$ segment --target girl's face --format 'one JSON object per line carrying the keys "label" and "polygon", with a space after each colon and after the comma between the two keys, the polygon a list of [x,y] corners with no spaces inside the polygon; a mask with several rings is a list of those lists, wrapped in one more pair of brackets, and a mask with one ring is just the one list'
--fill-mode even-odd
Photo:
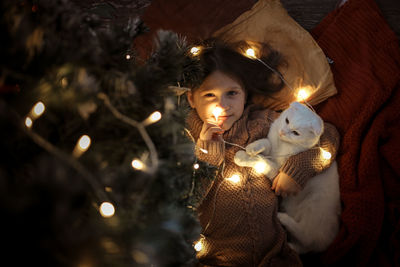
{"label": "girl's face", "polygon": [[[220,71],[216,71],[207,76],[207,77],[198,89],[193,92],[188,92],[188,100],[192,108],[195,108],[201,120],[205,122],[216,124],[225,131],[229,130],[232,126],[234,122],[238,120],[242,116],[245,104],[246,94],[243,88],[239,83]],[[218,107],[221,111],[220,115],[216,118],[213,112]]]}

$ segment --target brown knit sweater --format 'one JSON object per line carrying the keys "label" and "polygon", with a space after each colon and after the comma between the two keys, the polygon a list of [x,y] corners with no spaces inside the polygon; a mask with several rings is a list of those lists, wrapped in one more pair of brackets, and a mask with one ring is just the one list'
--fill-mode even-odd
{"label": "brown knit sweater", "polygon": [[[196,155],[200,161],[205,162],[209,166],[219,166],[218,174],[213,177],[195,177],[195,189],[192,196],[193,204],[197,210],[204,237],[202,241],[203,247],[197,254],[199,261],[206,266],[302,266],[301,262],[297,254],[288,247],[285,232],[277,218],[278,199],[271,189],[271,181],[264,176],[257,173],[251,168],[237,166],[233,161],[234,155],[241,148],[218,141],[203,141],[198,139],[203,123],[193,110],[186,119],[190,131],[196,142]],[[254,106],[249,106],[245,110],[241,118],[227,131],[223,135],[224,140],[244,147],[255,140],[266,137],[269,130],[271,118],[275,117],[274,111],[258,109]],[[289,158],[287,163],[282,166],[281,171],[291,176],[299,185],[303,186],[307,180],[323,170],[325,166],[318,161],[320,154],[318,148],[314,148]],[[324,133],[321,138],[320,145],[335,157],[338,146],[339,134],[332,125],[326,123]],[[235,174],[239,175],[241,179],[237,184],[225,179]]]}

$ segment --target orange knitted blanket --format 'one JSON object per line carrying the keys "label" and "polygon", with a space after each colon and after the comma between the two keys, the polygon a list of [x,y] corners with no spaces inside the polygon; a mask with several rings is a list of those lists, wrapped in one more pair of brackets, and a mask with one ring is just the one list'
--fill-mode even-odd
{"label": "orange knitted blanket", "polygon": [[400,56],[399,41],[382,16],[374,0],[350,0],[341,8],[330,13],[313,31],[314,37],[327,56],[334,60],[332,67],[335,83],[339,93],[322,104],[317,109],[319,114],[327,121],[335,125],[341,134],[342,140],[337,159],[339,164],[341,198],[343,203],[342,224],[339,235],[323,257],[324,263],[339,265],[343,262],[353,266],[399,266],[400,260],[400,94]]}

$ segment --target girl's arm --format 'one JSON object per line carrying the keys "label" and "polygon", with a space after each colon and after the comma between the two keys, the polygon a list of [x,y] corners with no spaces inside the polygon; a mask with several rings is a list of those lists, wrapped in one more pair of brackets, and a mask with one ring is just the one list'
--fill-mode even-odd
{"label": "girl's arm", "polygon": [[205,162],[214,166],[219,166],[223,162],[225,154],[225,145],[221,135],[223,131],[220,127],[214,124],[208,122],[204,122],[198,140],[196,141],[196,145],[195,154],[199,160]]}
{"label": "girl's arm", "polygon": [[[340,137],[338,132],[333,124],[325,123],[324,133],[320,136],[320,147],[313,148],[298,154],[290,157],[287,161],[279,170],[291,177],[303,188],[305,184],[310,178],[315,176],[324,170],[330,167],[331,163],[335,160],[339,146]],[[322,156],[322,152],[321,148],[327,152],[331,153],[331,159],[324,159]]]}

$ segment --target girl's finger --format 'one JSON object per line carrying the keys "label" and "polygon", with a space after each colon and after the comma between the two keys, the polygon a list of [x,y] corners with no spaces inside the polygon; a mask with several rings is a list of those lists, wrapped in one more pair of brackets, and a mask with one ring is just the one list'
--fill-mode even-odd
{"label": "girl's finger", "polygon": [[273,183],[271,189],[274,190],[275,190],[278,179],[277,176],[273,181]]}
{"label": "girl's finger", "polygon": [[213,125],[218,126],[217,122],[216,121],[208,120],[205,122],[210,125]]}
{"label": "girl's finger", "polygon": [[207,131],[213,128],[216,128],[220,130],[221,132],[222,128],[220,128],[220,126],[213,124],[208,123],[204,123],[202,129],[203,131]]}
{"label": "girl's finger", "polygon": [[214,126],[209,128],[205,131],[207,132],[214,133],[212,134],[217,133],[223,133],[223,129],[219,127]]}

